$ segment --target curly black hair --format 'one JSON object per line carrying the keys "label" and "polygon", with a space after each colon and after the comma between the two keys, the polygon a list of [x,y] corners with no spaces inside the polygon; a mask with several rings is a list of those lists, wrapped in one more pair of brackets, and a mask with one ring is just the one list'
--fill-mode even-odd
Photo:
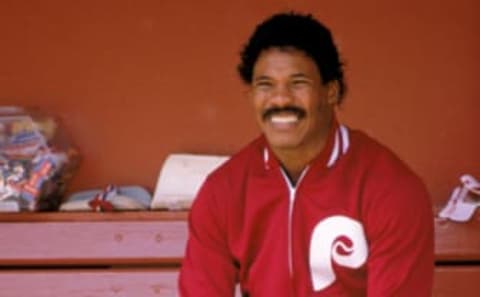
{"label": "curly black hair", "polygon": [[274,47],[286,48],[291,47],[302,51],[312,58],[318,67],[324,83],[336,80],[339,85],[339,104],[346,93],[346,85],[344,79],[343,68],[343,64],[340,60],[339,54],[329,29],[317,20],[310,14],[302,14],[293,12],[276,14],[259,24],[243,49],[241,53],[241,61],[238,67],[238,71],[243,81],[248,84],[252,83],[253,69],[255,64],[260,54],[265,50]]}

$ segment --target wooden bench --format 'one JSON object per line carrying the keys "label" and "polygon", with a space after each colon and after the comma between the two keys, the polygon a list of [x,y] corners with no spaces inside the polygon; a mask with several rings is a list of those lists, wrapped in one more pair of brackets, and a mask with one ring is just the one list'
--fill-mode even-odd
{"label": "wooden bench", "polygon": [[[187,235],[187,212],[150,212],[95,213],[34,213],[0,214],[0,297],[22,297],[26,296],[41,297],[117,297],[121,296],[164,297],[176,296],[176,278],[181,261]],[[434,293],[434,297],[467,297],[480,296],[480,219],[477,217],[466,225],[443,221],[436,221],[436,262]]]}

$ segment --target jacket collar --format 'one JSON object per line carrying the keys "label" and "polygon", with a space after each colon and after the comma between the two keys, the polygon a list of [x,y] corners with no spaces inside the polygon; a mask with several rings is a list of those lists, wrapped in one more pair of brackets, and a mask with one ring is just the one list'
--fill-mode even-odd
{"label": "jacket collar", "polygon": [[[339,159],[348,152],[350,145],[350,137],[349,129],[345,126],[338,123],[336,117],[334,117],[327,138],[326,144],[322,150],[307,166],[312,171],[328,169],[334,167]],[[260,139],[260,146],[264,167],[265,170],[280,169],[281,165],[277,158],[273,152],[264,135],[262,135]]]}

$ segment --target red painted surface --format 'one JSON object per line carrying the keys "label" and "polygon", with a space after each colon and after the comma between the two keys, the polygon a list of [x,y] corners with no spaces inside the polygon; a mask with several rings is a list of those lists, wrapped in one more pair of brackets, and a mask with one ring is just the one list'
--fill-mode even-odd
{"label": "red painted surface", "polygon": [[[34,287],[34,296],[58,297],[63,296],[175,296],[177,275],[186,240],[186,222],[184,213],[177,213],[177,220],[170,213],[158,213],[156,219],[150,211],[148,214],[125,213],[105,214],[107,219],[101,220],[98,213],[88,213],[82,217],[78,214],[72,214],[68,217],[61,213],[41,214],[50,217],[43,222],[39,221],[31,222],[31,215],[19,214],[14,215],[17,219],[13,220],[6,215],[0,215],[0,278],[0,291],[2,297],[30,296]],[[435,269],[434,297],[451,296],[469,297],[478,295],[478,286],[476,280],[480,275],[480,266],[475,264],[479,258],[479,241],[476,235],[480,221],[476,219],[467,224],[459,224],[436,221],[436,259],[444,263],[449,261],[449,265],[437,265]],[[131,221],[135,217],[140,217],[142,221]],[[465,261],[461,266],[458,260]]]}
{"label": "red painted surface", "polygon": [[[19,297],[30,296],[43,297],[59,297],[63,296],[80,297],[115,297],[119,296],[132,297],[140,296],[149,297],[171,297],[176,296],[176,283],[177,273],[173,271],[167,271],[159,269],[153,269],[143,268],[141,269],[81,270],[77,269],[67,270],[46,270],[26,271],[24,270],[0,271],[0,287],[3,297]],[[33,293],[31,288],[35,288]]]}
{"label": "red painted surface", "polygon": [[480,2],[475,0],[439,1],[356,1],[352,0],[332,1],[178,1],[25,1],[3,0],[0,5],[0,104],[36,106],[58,115],[84,157],[83,162],[70,187],[71,191],[88,188],[103,187],[106,183],[139,184],[153,189],[162,163],[167,154],[175,152],[210,153],[233,153],[258,133],[245,91],[235,71],[240,48],[258,21],[276,11],[290,9],[312,12],[331,27],[347,64],[347,77],[350,90],[339,116],[351,126],[362,128],[393,149],[424,178],[435,200],[440,203],[447,199],[460,174],[468,172],[480,178],[480,139],[477,135],[480,85],[476,81],[480,75]]}
{"label": "red painted surface", "polygon": [[[66,214],[61,212],[28,214],[0,214],[0,268],[11,265],[69,265],[73,266],[84,265],[155,265],[178,264],[183,256],[187,238],[187,217],[185,212],[166,212],[150,211],[148,212],[87,213],[72,213]],[[476,236],[480,227],[480,214],[477,214],[469,223],[458,223],[435,219],[435,259],[440,264],[447,262],[452,263],[462,261],[477,264],[480,260],[480,238]]]}
{"label": "red painted surface", "polygon": [[0,268],[11,265],[37,266],[46,265],[61,265],[65,266],[82,265],[153,265],[178,264],[183,257],[187,235],[186,221],[150,221],[134,222],[130,221],[122,222],[38,222],[34,223],[26,222],[4,222],[0,224],[0,239],[3,243],[0,247]]}
{"label": "red painted surface", "polygon": [[[31,296],[31,288],[35,288],[35,297],[58,297],[62,296],[81,297],[85,296],[98,297],[135,296],[154,297],[169,297],[176,296],[176,284],[177,272],[167,270],[143,268],[139,269],[83,270],[74,269],[70,270],[40,270],[34,271],[14,270],[7,272],[0,272],[0,288],[4,297],[16,297]],[[480,275],[480,269],[476,267],[453,266],[437,268],[435,272],[435,279],[433,297],[449,297],[454,296],[471,297],[478,296],[478,291],[470,289]],[[240,296],[237,291],[236,296]]]}

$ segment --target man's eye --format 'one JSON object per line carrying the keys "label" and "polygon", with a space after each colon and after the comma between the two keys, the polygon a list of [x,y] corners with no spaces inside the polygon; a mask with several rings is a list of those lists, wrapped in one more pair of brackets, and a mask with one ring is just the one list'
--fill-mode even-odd
{"label": "man's eye", "polygon": [[255,88],[264,89],[266,89],[272,87],[272,83],[267,81],[263,81],[255,83]]}
{"label": "man's eye", "polygon": [[308,84],[308,81],[306,80],[295,80],[291,83],[296,86],[299,85],[303,85]]}

